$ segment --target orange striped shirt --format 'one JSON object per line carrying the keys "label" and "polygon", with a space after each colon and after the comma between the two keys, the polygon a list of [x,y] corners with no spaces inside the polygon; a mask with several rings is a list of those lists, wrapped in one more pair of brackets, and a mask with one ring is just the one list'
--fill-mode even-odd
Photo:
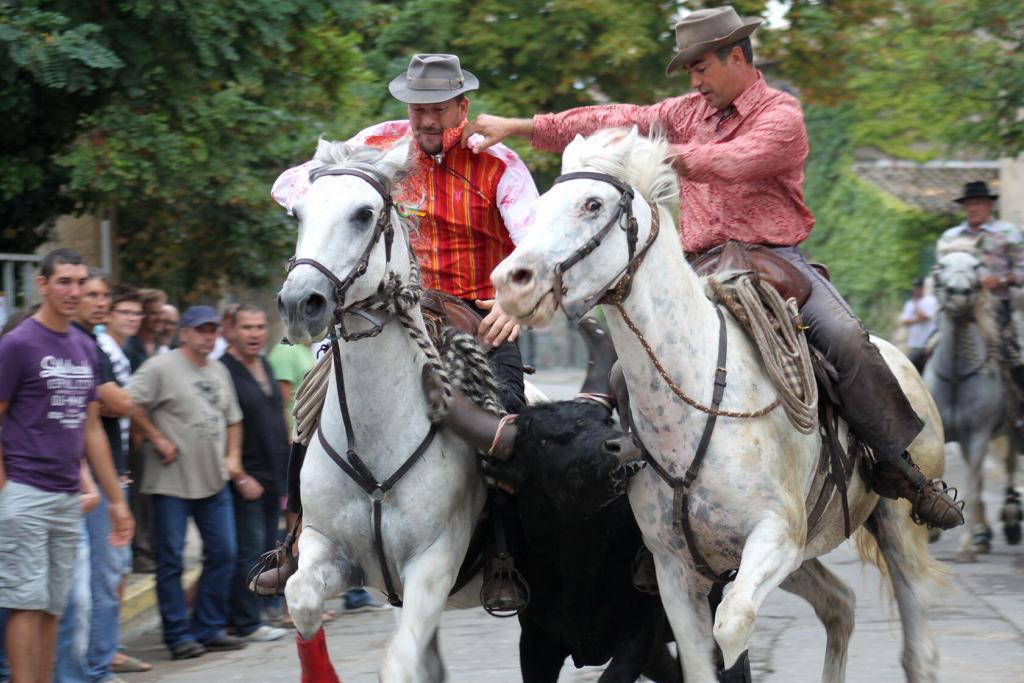
{"label": "orange striped shirt", "polygon": [[[419,163],[419,170],[398,188],[398,200],[419,216],[418,230],[412,237],[412,246],[421,265],[423,285],[463,299],[494,299],[494,289],[490,282],[490,273],[529,229],[530,205],[539,196],[532,175],[514,151],[499,143],[479,154],[458,145],[464,123],[458,128],[445,130],[443,153],[433,156],[425,154],[413,140],[409,151]],[[309,170],[313,161],[284,171],[274,184],[271,195],[288,210],[309,190]],[[350,143],[387,148],[410,135],[409,122],[403,120],[385,122],[364,130],[351,139]]]}

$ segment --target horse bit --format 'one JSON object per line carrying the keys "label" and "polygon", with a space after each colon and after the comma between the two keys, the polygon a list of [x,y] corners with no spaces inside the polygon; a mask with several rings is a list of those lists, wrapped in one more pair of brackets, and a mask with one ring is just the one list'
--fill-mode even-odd
{"label": "horse bit", "polygon": [[[564,174],[555,179],[554,184],[574,179],[591,179],[611,184],[620,191],[621,197],[611,218],[596,234],[566,259],[555,266],[555,282],[552,290],[557,305],[565,310],[561,300],[568,291],[561,278],[565,272],[595,250],[615,225],[625,219],[625,225],[620,227],[626,232],[628,248],[628,264],[612,279],[612,283],[579,306],[584,313],[597,304],[606,303],[615,306],[656,366],[662,366],[653,351],[622,306],[631,291],[633,278],[659,233],[659,220],[656,207],[650,206],[652,221],[648,237],[643,247],[637,253],[638,225],[632,211],[633,188],[614,177],[604,173],[580,171]],[[631,415],[621,416],[629,424],[631,435],[643,454],[645,462],[649,463],[659,477],[673,489],[673,530],[683,536],[697,570],[715,584],[725,584],[735,578],[735,569],[716,575],[699,549],[691,527],[688,510],[691,489],[698,476],[708,448],[726,386],[727,330],[724,317],[720,308],[715,306],[719,321],[718,354],[711,407],[703,410],[708,416],[692,462],[683,477],[675,477],[657,461],[643,443],[637,431],[633,429]],[[669,380],[670,387],[676,388]]]}
{"label": "horse bit", "polygon": [[[391,217],[394,204],[384,185],[371,175],[355,169],[320,169],[310,173],[311,184],[321,177],[351,175],[366,181],[383,199],[384,204],[368,243],[356,264],[344,279],[340,280],[326,267],[314,259],[308,258],[290,259],[287,269],[289,273],[300,264],[314,267],[327,277],[334,286],[335,308],[333,312],[330,336],[330,344],[338,397],[348,445],[344,458],[333,448],[318,425],[317,434],[320,445],[344,473],[366,493],[370,500],[375,550],[382,574],[389,603],[397,607],[402,605],[388,565],[382,534],[382,509],[388,493],[409,470],[420,460],[431,444],[439,428],[437,424],[432,423],[426,435],[414,451],[392,475],[383,481],[378,481],[356,451],[356,439],[352,425],[345,387],[338,336],[349,342],[377,336],[390,319],[379,319],[368,310],[356,304],[344,307],[345,295],[354,282],[366,272],[371,254],[383,235],[385,247],[385,265],[389,264],[394,233]],[[345,313],[353,313],[371,322],[371,329],[359,332],[350,332],[344,327],[343,320]],[[373,296],[357,304],[372,303]]]}

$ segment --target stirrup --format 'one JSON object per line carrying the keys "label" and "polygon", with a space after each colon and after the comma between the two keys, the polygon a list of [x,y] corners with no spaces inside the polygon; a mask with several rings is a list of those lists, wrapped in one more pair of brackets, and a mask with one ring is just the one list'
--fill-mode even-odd
{"label": "stirrup", "polygon": [[280,543],[276,549],[263,553],[247,574],[247,586],[249,591],[259,596],[283,596],[286,583],[298,568],[297,561],[297,556],[292,554],[291,550],[292,544],[286,540]]}
{"label": "stirrup", "polygon": [[511,555],[503,552],[491,562],[490,575],[484,582],[480,591],[480,600],[485,611],[492,616],[499,618],[506,618],[516,616],[529,605],[531,595],[529,585],[519,571],[515,568]]}
{"label": "stirrup", "polygon": [[948,530],[964,524],[964,517],[963,512],[966,501],[957,501],[958,490],[954,487],[948,487],[942,479],[924,479],[922,474],[923,483],[914,483],[915,491],[908,497],[912,505],[911,518],[916,524],[924,525],[928,528],[936,528]]}

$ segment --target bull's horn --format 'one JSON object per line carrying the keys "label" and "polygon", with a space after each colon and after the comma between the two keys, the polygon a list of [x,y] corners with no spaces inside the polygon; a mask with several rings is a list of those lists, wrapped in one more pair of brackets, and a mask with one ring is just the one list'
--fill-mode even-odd
{"label": "bull's horn", "polygon": [[[443,423],[445,427],[449,428],[473,447],[499,460],[508,460],[512,454],[517,431],[513,415],[502,418],[495,417],[472,402],[463,394],[453,387],[452,392],[452,402]],[[425,389],[430,387],[429,368],[424,366],[423,379]]]}
{"label": "bull's horn", "polygon": [[596,394],[610,397],[612,393],[609,382],[609,375],[612,367],[617,357],[610,335],[605,325],[599,320],[592,316],[587,316],[580,321],[578,328],[584,340],[588,350],[588,367],[586,376],[580,394]]}

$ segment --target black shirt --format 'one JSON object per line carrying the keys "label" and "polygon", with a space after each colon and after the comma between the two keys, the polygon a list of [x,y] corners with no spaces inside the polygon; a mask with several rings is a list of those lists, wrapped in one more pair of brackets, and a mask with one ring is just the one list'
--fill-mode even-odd
{"label": "black shirt", "polygon": [[266,359],[260,358],[270,386],[270,394],[266,393],[249,370],[227,351],[219,360],[227,367],[232,379],[243,416],[242,464],[247,474],[257,479],[266,491],[278,495],[283,495],[286,490],[286,474],[289,450],[287,428],[284,419],[283,398],[270,366]]}
{"label": "black shirt", "polygon": [[[121,432],[118,418],[101,416],[101,422],[109,443],[113,462],[119,475],[127,472],[127,463],[122,451],[122,445]],[[97,387],[112,381],[119,386],[121,386],[114,373],[113,364],[110,358],[99,345],[95,336],[90,329],[75,321],[74,325],[90,336],[96,345],[99,374]]]}

